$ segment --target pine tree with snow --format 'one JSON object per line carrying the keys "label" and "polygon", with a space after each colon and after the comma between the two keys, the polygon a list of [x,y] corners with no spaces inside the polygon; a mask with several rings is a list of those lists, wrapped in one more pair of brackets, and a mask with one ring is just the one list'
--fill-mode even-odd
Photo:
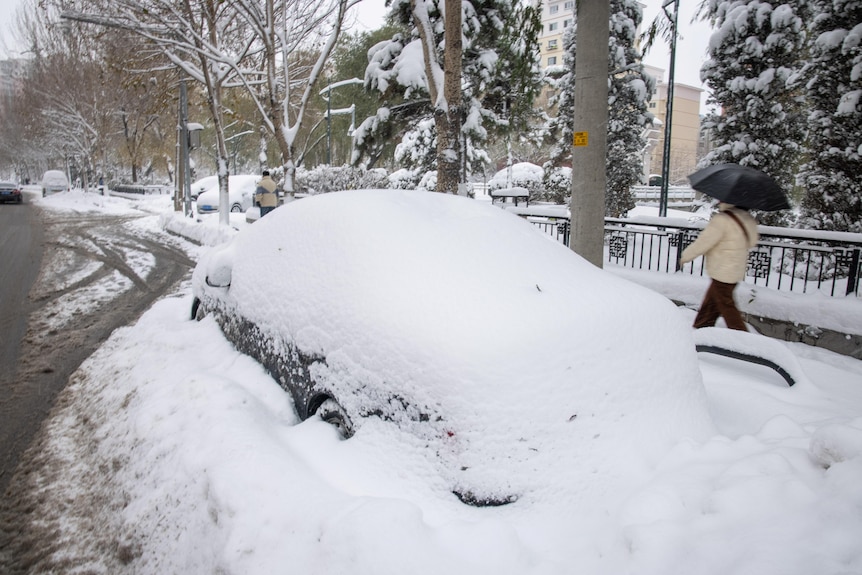
{"label": "pine tree with snow", "polygon": [[809,62],[803,73],[809,110],[808,122],[809,130],[810,160],[802,167],[800,181],[806,191],[802,201],[800,225],[807,228],[856,232],[862,232],[862,0],[811,0],[814,16],[809,23]]}
{"label": "pine tree with snow", "polygon": [[[483,147],[490,134],[523,128],[525,119],[532,113],[532,104],[540,88],[537,35],[541,26],[540,13],[535,7],[513,0],[474,0],[461,2],[463,11],[462,20],[461,101],[445,105],[461,105],[461,164],[464,177],[491,161]],[[438,163],[436,114],[442,113],[439,100],[432,103],[429,95],[440,92],[433,85],[437,78],[428,78],[443,71],[445,40],[443,33],[443,0],[392,0],[390,17],[406,31],[394,35],[391,40],[379,43],[368,52],[369,64],[366,70],[366,85],[381,96],[384,104],[375,115],[363,121],[355,133],[357,150],[354,162],[359,162],[380,146],[380,139],[400,133],[403,137],[395,155],[420,178],[429,167]],[[431,31],[436,49],[429,60],[423,52],[420,25]]]}
{"label": "pine tree with snow", "polygon": [[[655,90],[655,80],[645,72],[641,61],[642,55],[636,46],[637,30],[642,20],[642,12],[638,0],[610,0],[609,74],[609,116],[607,146],[605,215],[615,217],[623,216],[636,205],[630,188],[639,181],[642,171],[643,152],[646,145],[644,129],[652,124],[654,117],[648,110],[648,103]],[[564,36],[564,74],[552,83],[559,93],[552,102],[558,104],[558,115],[550,122],[550,132],[557,143],[552,155],[551,166],[558,166],[571,157],[571,144],[573,135],[576,38],[577,23]]]}
{"label": "pine tree with snow", "polygon": [[[803,92],[793,89],[793,82],[801,70],[806,36],[804,24],[807,0],[789,0],[781,5],[755,0],[707,0],[701,5],[699,14],[710,21],[715,31],[709,41],[709,57],[701,69],[701,78],[712,93],[707,103],[716,106],[716,110],[706,116],[702,127],[710,130],[715,147],[704,159],[704,165],[734,163],[758,169],[770,175],[788,192],[793,189],[798,165],[804,152],[805,129]],[[779,223],[783,214],[760,214],[762,223]]]}

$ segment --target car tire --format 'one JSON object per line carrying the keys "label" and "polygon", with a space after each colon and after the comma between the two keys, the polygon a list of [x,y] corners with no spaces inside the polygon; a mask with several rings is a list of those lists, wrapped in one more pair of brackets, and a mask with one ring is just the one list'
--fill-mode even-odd
{"label": "car tire", "polygon": [[353,426],[349,416],[340,404],[332,398],[328,398],[322,402],[315,412],[323,421],[336,427],[343,438],[350,438],[353,434]]}
{"label": "car tire", "polygon": [[200,321],[204,318],[206,314],[201,306],[201,301],[198,297],[194,297],[191,308],[191,319],[195,321]]}
{"label": "car tire", "polygon": [[230,211],[234,213],[238,213],[243,211],[241,205],[237,203],[232,205]]}

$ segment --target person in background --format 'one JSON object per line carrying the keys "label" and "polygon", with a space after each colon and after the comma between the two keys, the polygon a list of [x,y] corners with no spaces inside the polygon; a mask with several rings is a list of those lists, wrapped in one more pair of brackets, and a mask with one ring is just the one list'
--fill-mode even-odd
{"label": "person in background", "polygon": [[276,190],[276,183],[272,179],[268,170],[262,172],[262,178],[258,183],[255,193],[255,200],[260,207],[260,216],[263,217],[277,207],[278,203],[278,196]]}
{"label": "person in background", "polygon": [[747,267],[749,249],[757,245],[759,237],[756,221],[746,209],[721,202],[719,206],[719,213],[714,215],[696,240],[684,250],[679,262],[680,266],[702,255],[706,257],[706,271],[712,281],[706,293],[694,322],[694,328],[710,327],[714,326],[719,316],[723,317],[729,329],[747,331],[741,314],[734,302],[733,293],[737,283],[744,279]]}

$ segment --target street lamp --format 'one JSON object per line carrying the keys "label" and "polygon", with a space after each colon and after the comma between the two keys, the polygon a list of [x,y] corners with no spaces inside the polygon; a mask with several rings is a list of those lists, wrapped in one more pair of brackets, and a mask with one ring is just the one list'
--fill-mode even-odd
{"label": "street lamp", "polygon": [[340,81],[334,83],[330,82],[327,87],[321,90],[319,94],[327,103],[327,110],[326,114],[327,124],[327,145],[326,164],[331,165],[331,119],[332,115],[336,115],[351,114],[351,125],[347,133],[352,136],[355,124],[355,103],[347,108],[332,110],[331,105],[331,93],[333,89],[347,85],[358,84],[364,84],[364,81],[357,78],[352,78]]}
{"label": "street lamp", "polygon": [[185,216],[189,217],[192,215],[191,208],[191,178],[190,151],[200,146],[200,132],[204,129],[202,124],[188,122],[188,106],[186,82],[183,78],[180,82],[179,130],[180,148],[180,168],[182,172],[182,194]]}
{"label": "street lamp", "polygon": [[[675,59],[679,5],[679,0],[665,0],[662,7],[666,16],[671,22],[671,36],[670,57],[669,78],[667,92],[666,110],[662,164],[662,181],[659,208],[659,217],[667,217],[670,158],[672,117],[674,89]],[[667,9],[672,3],[674,7],[673,16],[669,14]]]}

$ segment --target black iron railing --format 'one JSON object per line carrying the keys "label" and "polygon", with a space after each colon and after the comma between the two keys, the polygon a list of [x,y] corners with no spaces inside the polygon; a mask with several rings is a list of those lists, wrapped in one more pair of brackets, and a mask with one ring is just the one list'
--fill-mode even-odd
{"label": "black iron railing", "polygon": [[[859,285],[862,274],[862,234],[827,232],[760,226],[760,243],[750,251],[746,282],[779,290],[806,293],[814,291],[832,296],[860,295]],[[639,217],[627,219],[606,218],[604,227],[605,243],[605,260],[608,264],[658,272],[672,273],[678,271],[677,262],[683,250],[696,239],[707,222],[693,223],[676,218]],[[562,243],[569,245],[569,218],[560,214],[520,213],[520,215]],[[705,272],[703,258],[699,258],[681,268],[683,273],[702,276]]]}

